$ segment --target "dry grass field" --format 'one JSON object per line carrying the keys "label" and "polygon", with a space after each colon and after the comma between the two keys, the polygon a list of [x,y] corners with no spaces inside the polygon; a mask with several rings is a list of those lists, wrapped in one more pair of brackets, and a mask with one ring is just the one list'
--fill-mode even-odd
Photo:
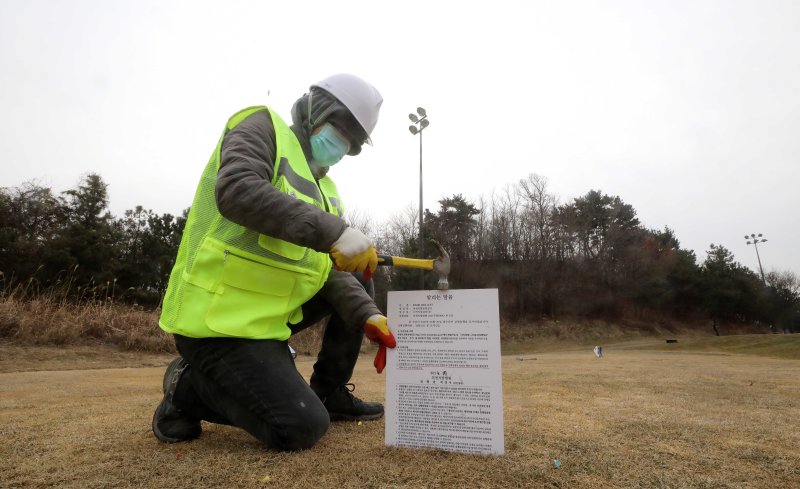
{"label": "dry grass field", "polygon": [[[174,445],[159,444],[150,431],[150,417],[161,396],[161,376],[170,355],[122,353],[110,348],[18,346],[0,342],[0,488],[40,487],[77,488],[135,487],[156,488],[244,487],[249,488],[514,488],[612,488],[616,487],[777,488],[800,487],[800,360],[698,349],[648,350],[634,345],[605,345],[605,358],[596,359],[590,349],[514,354],[503,357],[503,377],[506,455],[500,457],[463,455],[439,451],[389,448],[383,445],[384,422],[334,424],[316,448],[301,453],[270,452],[241,430],[206,423],[200,440]],[[385,377],[376,375],[370,365],[371,355],[364,355],[354,377],[359,395],[368,399],[383,399]],[[298,357],[298,368],[308,377],[313,362],[309,357]]]}

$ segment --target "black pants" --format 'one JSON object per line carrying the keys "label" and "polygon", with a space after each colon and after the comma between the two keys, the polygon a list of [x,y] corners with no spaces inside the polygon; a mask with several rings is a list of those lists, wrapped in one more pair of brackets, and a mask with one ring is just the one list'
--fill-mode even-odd
{"label": "black pants", "polygon": [[[240,427],[270,447],[283,450],[297,450],[311,447],[325,434],[330,422],[328,413],[320,398],[349,381],[358,358],[364,332],[355,325],[346,324],[322,298],[315,297],[303,306],[303,320],[296,325],[290,325],[293,335],[329,316],[321,346],[309,385],[296,369],[286,341],[231,338],[206,338],[198,339],[175,335],[176,348],[190,365],[177,388],[173,402],[188,415],[201,420]],[[373,296],[372,282],[362,283]]]}

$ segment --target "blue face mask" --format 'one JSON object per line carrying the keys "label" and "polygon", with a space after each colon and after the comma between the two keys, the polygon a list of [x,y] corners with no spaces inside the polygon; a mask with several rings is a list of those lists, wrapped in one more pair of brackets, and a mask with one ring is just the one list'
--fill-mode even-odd
{"label": "blue face mask", "polygon": [[349,142],[330,124],[326,123],[317,133],[312,135],[310,139],[313,160],[318,165],[322,167],[328,167],[338,163],[349,150],[350,146]]}

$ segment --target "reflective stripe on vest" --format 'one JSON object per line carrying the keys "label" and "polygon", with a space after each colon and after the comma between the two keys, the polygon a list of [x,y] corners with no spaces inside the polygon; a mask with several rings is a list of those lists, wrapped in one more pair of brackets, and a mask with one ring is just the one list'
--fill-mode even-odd
{"label": "reflective stripe on vest", "polygon": [[277,166],[277,173],[279,177],[284,177],[291,186],[297,191],[318,203],[322,202],[322,200],[319,187],[315,183],[305,179],[296,173],[286,159],[282,157]]}
{"label": "reflective stripe on vest", "polygon": [[344,206],[338,194],[338,190],[334,182],[327,175],[325,177],[319,180],[319,186],[322,192],[325,196],[327,200],[327,210],[332,213],[340,217],[344,216]]}

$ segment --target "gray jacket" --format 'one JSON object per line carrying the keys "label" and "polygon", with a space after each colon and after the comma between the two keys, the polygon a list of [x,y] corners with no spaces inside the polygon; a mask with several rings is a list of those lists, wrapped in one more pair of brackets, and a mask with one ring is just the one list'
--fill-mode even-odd
{"label": "gray jacket", "polygon": [[[344,220],[317,207],[290,196],[271,185],[276,150],[275,133],[271,119],[266,112],[258,112],[248,117],[227,134],[222,143],[220,167],[216,183],[216,201],[219,212],[227,219],[257,232],[322,252],[327,253],[348,225]],[[319,294],[349,325],[362,326],[370,315],[382,314],[372,299],[351,273],[332,270]],[[292,125],[292,129],[309,159],[310,153],[308,141],[303,132]]]}

